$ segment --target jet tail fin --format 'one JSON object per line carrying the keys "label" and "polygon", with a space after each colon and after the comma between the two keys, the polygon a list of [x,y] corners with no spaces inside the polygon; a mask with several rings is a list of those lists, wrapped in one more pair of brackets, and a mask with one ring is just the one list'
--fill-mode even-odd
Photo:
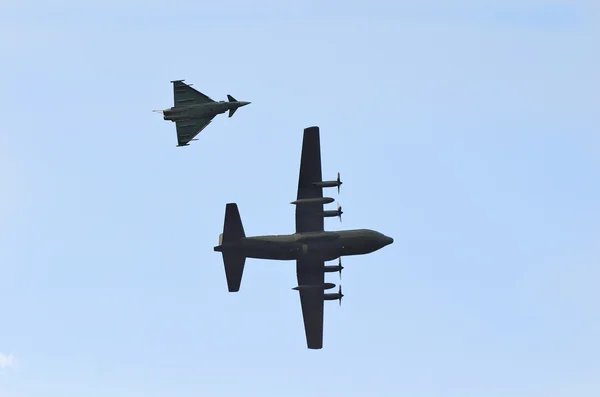
{"label": "jet tail fin", "polygon": [[229,292],[235,292],[239,291],[245,263],[246,257],[242,254],[233,250],[223,249],[223,246],[234,244],[244,238],[245,234],[238,208],[236,203],[227,203],[226,208],[223,231],[219,238],[219,247],[215,247],[222,252],[223,259]]}

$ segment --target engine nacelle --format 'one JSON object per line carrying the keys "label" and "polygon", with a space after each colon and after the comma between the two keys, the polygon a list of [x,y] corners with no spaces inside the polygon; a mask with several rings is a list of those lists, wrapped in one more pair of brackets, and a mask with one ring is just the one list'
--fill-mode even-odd
{"label": "engine nacelle", "polygon": [[336,187],[339,185],[337,181],[322,181],[320,182],[314,182],[313,185],[323,187]]}
{"label": "engine nacelle", "polygon": [[328,187],[338,187],[338,192],[339,194],[339,189],[343,182],[341,180],[340,174],[338,171],[337,179],[334,181],[321,181],[313,182],[313,185],[316,186],[327,188]]}
{"label": "engine nacelle", "polygon": [[341,299],[343,295],[340,293],[325,293],[323,297],[324,300],[339,300]]}
{"label": "engine nacelle", "polygon": [[341,273],[344,268],[342,265],[341,261],[341,257],[339,257],[338,260],[338,265],[333,266],[333,265],[324,266],[324,272],[339,272],[340,278],[341,280]]}
{"label": "engine nacelle", "polygon": [[342,208],[338,202],[338,205],[337,210],[326,210],[322,212],[323,217],[339,217],[339,218],[341,222],[341,217],[343,213]]}
{"label": "engine nacelle", "polygon": [[341,284],[339,287],[338,293],[327,293],[323,295],[323,300],[339,300],[340,305],[341,305],[341,301],[343,296],[342,291]]}
{"label": "engine nacelle", "polygon": [[339,216],[339,211],[337,210],[326,210],[324,211],[323,212],[323,217],[335,217]]}

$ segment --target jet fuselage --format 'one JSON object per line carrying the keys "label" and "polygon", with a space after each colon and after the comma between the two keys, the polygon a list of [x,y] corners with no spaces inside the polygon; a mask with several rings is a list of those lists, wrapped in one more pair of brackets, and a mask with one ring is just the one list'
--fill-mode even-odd
{"label": "jet fuselage", "polygon": [[193,105],[172,107],[163,111],[163,116],[164,120],[176,121],[194,118],[212,117],[230,110],[235,110],[250,103],[251,102],[237,101],[220,101],[218,102],[212,102]]}
{"label": "jet fuselage", "polygon": [[280,260],[297,260],[306,257],[327,261],[343,256],[359,255],[371,253],[392,243],[393,239],[373,230],[365,229],[331,231],[262,236],[246,237],[233,243],[220,245],[214,248],[215,251],[224,252],[234,252],[249,258]]}

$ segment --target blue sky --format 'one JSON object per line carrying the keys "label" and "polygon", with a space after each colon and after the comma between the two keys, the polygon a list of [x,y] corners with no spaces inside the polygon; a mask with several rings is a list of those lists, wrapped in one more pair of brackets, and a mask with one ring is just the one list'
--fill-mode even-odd
{"label": "blue sky", "polygon": [[[250,2],[53,2],[4,1],[0,7],[0,106],[3,118],[0,130],[0,397],[159,396],[364,396],[597,396],[600,392],[600,293],[600,149],[598,105],[600,88],[599,7],[591,2],[402,2],[383,1],[286,4],[268,0]],[[344,258],[344,304],[330,303],[325,310],[324,350],[307,351],[293,263],[248,260],[240,293],[228,293],[220,254],[212,252],[222,228],[225,203],[237,201],[247,235],[291,233],[303,127],[320,125],[324,176],[342,173],[342,194],[331,193],[344,206],[344,223],[327,219],[326,229],[371,228],[395,238],[395,243],[369,256]],[[150,111],[172,105],[172,79],[182,79],[218,101],[229,95],[253,102],[230,118],[219,116],[190,147],[176,148],[175,127]]]}

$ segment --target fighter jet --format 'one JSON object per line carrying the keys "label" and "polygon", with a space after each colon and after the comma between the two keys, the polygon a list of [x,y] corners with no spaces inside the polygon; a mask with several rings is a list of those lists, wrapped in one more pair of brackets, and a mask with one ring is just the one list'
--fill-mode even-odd
{"label": "fighter jet", "polygon": [[[290,204],[296,205],[295,223],[297,233],[286,235],[274,235],[246,237],[237,204],[233,203],[226,204],[223,232],[219,237],[219,244],[213,250],[222,253],[229,293],[239,291],[246,258],[296,261],[297,286],[291,289],[299,291],[303,316],[307,347],[311,349],[321,349],[323,340],[324,300],[339,300],[341,306],[342,295],[341,285],[336,293],[325,293],[325,291],[334,288],[335,284],[325,282],[325,272],[339,272],[341,277],[341,256],[369,254],[393,243],[393,239],[377,231],[366,229],[334,231],[324,231],[324,218],[339,216],[341,221],[342,209],[324,211],[323,205],[335,201],[330,197],[323,197],[323,188],[335,187],[339,188],[342,183],[339,175],[336,181],[322,181],[320,145],[320,133],[318,127],[308,127],[304,131],[298,186],[297,199]],[[325,266],[325,261],[338,259],[338,265]]]}
{"label": "fighter jet", "polygon": [[228,101],[220,101],[216,102],[204,94],[192,88],[181,80],[172,81],[174,92],[174,106],[168,109],[162,110],[154,110],[154,112],[163,114],[164,120],[169,120],[176,123],[178,146],[188,146],[191,141],[207,126],[211,123],[212,119],[217,115],[228,111],[231,118],[238,108],[245,106],[252,102],[238,101],[230,95],[227,95]]}

